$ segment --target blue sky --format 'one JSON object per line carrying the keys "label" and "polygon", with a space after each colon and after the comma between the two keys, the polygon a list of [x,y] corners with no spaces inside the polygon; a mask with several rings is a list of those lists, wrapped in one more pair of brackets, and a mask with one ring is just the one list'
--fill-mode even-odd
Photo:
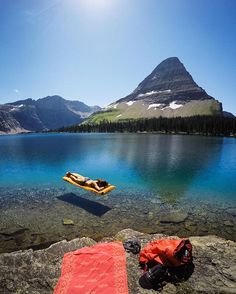
{"label": "blue sky", "polygon": [[230,0],[89,0],[0,0],[0,38],[1,42],[0,51],[0,103],[10,102],[21,99],[32,98],[36,99],[50,95],[57,94],[67,99],[83,101],[87,104],[104,106],[128,94],[164,59],[175,55],[182,61],[197,83],[210,95],[222,102],[225,110],[236,113],[236,0]]}

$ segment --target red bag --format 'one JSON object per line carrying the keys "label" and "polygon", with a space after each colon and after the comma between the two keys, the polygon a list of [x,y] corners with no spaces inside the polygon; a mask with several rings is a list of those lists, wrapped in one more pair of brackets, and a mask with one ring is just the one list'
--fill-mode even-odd
{"label": "red bag", "polygon": [[176,267],[184,265],[192,261],[192,246],[189,240],[187,239],[172,240],[168,239],[162,239],[160,240],[156,240],[149,243],[140,253],[140,264],[147,264],[154,261],[163,265],[167,267]]}

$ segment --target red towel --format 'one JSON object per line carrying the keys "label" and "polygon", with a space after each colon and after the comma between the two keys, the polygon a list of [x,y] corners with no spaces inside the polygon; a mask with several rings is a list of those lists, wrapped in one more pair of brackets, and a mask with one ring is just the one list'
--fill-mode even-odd
{"label": "red towel", "polygon": [[91,247],[85,247],[73,252],[66,253],[63,258],[62,269],[61,276],[55,289],[54,290],[54,294],[128,294],[126,263],[125,251],[121,242],[112,242],[110,243],[103,243],[97,244]]}

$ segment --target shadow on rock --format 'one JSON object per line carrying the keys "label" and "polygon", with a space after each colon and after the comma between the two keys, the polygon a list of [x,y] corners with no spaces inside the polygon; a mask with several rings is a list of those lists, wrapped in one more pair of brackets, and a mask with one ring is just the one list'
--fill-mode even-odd
{"label": "shadow on rock", "polygon": [[65,194],[58,197],[56,198],[58,199],[76,206],[81,208],[92,214],[100,217],[111,209],[110,207],[104,205],[97,202],[86,199],[72,193],[67,193],[69,194]]}
{"label": "shadow on rock", "polygon": [[152,267],[140,277],[139,282],[140,286],[145,289],[152,289],[160,292],[167,283],[177,284],[184,281],[187,281],[193,273],[194,271],[194,265],[191,261],[188,265],[177,267],[168,268],[161,265],[162,264],[157,264]]}

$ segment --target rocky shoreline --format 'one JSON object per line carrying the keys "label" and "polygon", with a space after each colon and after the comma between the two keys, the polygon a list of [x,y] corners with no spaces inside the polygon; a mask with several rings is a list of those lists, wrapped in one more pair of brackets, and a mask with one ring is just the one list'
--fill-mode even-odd
{"label": "rocky shoreline", "polygon": [[[61,263],[63,255],[67,252],[75,250],[85,246],[91,246],[97,242],[90,238],[84,237],[68,241],[64,240],[54,244],[46,249],[33,251],[32,249],[8,253],[4,253],[0,255],[0,293],[31,294],[42,294],[52,293],[60,275]],[[236,242],[228,240],[212,235],[213,236],[191,237],[189,238],[193,246],[194,268],[194,272],[187,281],[176,284],[167,283],[161,291],[163,293],[236,293]],[[127,266],[129,293],[134,294],[156,293],[156,291],[142,289],[139,285],[138,280],[142,273],[138,263],[138,256],[131,253],[126,253],[127,257]],[[143,248],[151,240],[166,238],[179,238],[162,234],[153,234],[151,235],[134,231],[130,229],[124,229],[112,237],[103,238],[101,242],[107,242],[115,240],[124,241],[132,237],[136,237],[140,239]]]}
{"label": "rocky shoreline", "polygon": [[[178,235],[179,237],[190,236],[216,235],[225,239],[236,241],[236,211],[234,203],[217,203],[217,200],[211,201],[197,199],[189,201],[185,199],[175,200],[174,195],[166,195],[162,199],[160,196],[139,192],[138,195],[124,191],[113,193],[114,197],[92,197],[85,193],[79,194],[69,186],[64,189],[58,188],[37,187],[30,189],[0,189],[0,253],[4,253],[29,249],[43,249],[55,243],[65,239],[70,240],[80,237],[89,237],[99,242],[104,236],[113,236],[118,232],[128,227],[149,234],[155,234]],[[70,219],[74,225],[65,225],[63,219]]]}

